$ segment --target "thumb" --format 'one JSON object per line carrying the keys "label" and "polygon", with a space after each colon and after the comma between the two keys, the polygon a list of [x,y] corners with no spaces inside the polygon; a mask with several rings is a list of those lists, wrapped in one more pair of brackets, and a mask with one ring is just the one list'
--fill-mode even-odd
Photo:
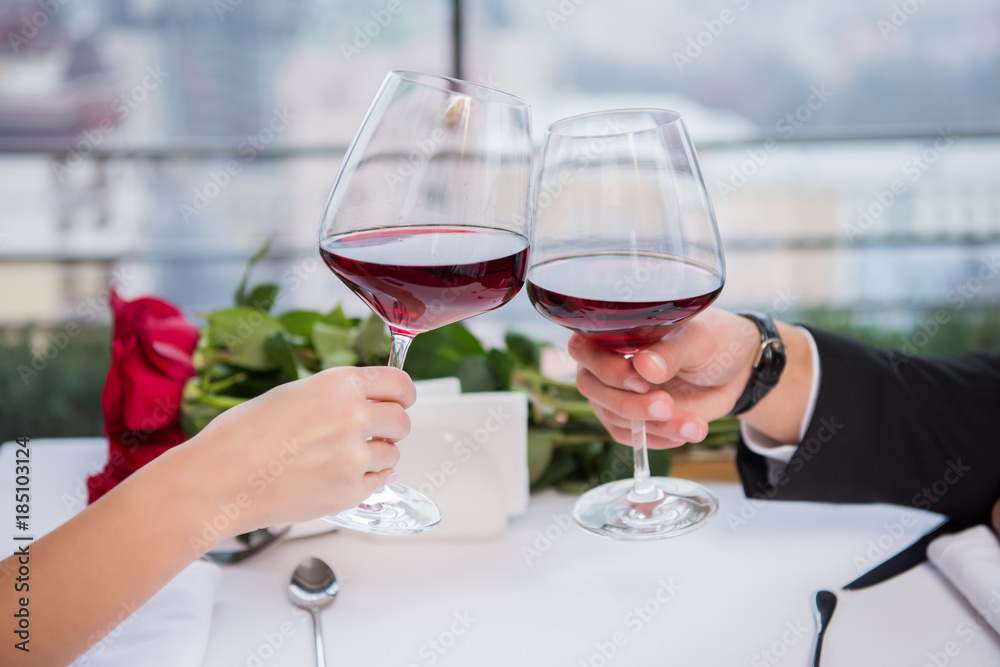
{"label": "thumb", "polygon": [[393,468],[387,468],[377,472],[371,472],[365,473],[363,480],[367,496],[383,488],[386,484],[391,483],[398,478]]}
{"label": "thumb", "polygon": [[653,384],[665,384],[683,370],[699,366],[709,358],[716,347],[715,332],[698,320],[693,320],[684,323],[669,333],[661,340],[648,346],[636,353],[632,360],[636,372],[644,379]]}

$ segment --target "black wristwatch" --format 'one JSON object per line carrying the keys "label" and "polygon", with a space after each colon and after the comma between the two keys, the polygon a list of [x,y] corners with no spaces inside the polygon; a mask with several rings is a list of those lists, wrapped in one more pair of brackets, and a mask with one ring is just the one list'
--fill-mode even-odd
{"label": "black wristwatch", "polygon": [[760,312],[741,312],[737,314],[752,321],[760,332],[761,339],[751,375],[743,392],[728,415],[735,416],[751,409],[777,384],[786,365],[787,357],[786,348],[772,318]]}

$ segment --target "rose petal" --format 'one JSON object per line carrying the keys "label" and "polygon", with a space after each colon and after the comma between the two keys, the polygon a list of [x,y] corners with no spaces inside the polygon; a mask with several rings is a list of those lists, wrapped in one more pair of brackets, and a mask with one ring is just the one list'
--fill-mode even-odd
{"label": "rose petal", "polygon": [[114,335],[112,343],[112,357],[101,398],[105,431],[109,439],[109,461],[102,471],[88,480],[91,503],[140,467],[187,438],[180,428],[180,405],[184,384],[195,372],[190,358],[198,342],[199,332],[174,305],[148,296],[127,302],[113,290],[109,298],[114,320]]}

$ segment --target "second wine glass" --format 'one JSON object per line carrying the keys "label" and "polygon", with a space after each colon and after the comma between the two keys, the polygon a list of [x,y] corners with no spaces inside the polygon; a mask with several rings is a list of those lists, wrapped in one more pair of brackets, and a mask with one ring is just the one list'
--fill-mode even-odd
{"label": "second wine glass", "polygon": [[[535,308],[548,319],[583,334],[592,341],[628,358],[713,303],[724,285],[725,272],[722,248],[713,212],[692,145],[679,113],[656,109],[629,109],[581,115],[553,123],[546,138],[536,192],[528,291]],[[717,512],[718,502],[709,489],[688,480],[650,477],[644,420],[632,420],[635,479],[609,483],[585,493],[575,505],[573,515],[578,524],[591,532],[622,540],[662,539],[686,533],[705,524]]]}
{"label": "second wine glass", "polygon": [[[410,343],[415,335],[495,309],[511,299],[523,286],[528,251],[527,227],[532,160],[529,105],[512,95],[459,80],[412,72],[392,71],[386,77],[345,157],[323,216],[319,237],[320,252],[328,267],[389,325],[392,343],[389,365],[402,369]],[[429,498],[399,483],[386,485],[357,508],[326,519],[352,529],[385,534],[411,534],[430,529],[440,521],[441,514]]]}

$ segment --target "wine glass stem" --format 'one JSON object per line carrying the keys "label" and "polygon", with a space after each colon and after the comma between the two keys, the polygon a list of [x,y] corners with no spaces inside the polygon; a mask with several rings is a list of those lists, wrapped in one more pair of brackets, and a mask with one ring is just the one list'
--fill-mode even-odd
{"label": "wine glass stem", "polygon": [[399,332],[390,328],[391,340],[391,344],[390,355],[388,365],[395,368],[402,370],[407,353],[414,336]]}
{"label": "wine glass stem", "polygon": [[645,427],[645,421],[640,419],[632,419],[631,423],[632,431],[632,443],[634,454],[634,480],[632,490],[629,494],[629,500],[633,502],[647,502],[655,499],[660,494],[658,490],[650,480]]}
{"label": "wine glass stem", "polygon": [[409,347],[414,337],[413,335],[401,333],[390,327],[391,345],[388,366],[402,370]]}

